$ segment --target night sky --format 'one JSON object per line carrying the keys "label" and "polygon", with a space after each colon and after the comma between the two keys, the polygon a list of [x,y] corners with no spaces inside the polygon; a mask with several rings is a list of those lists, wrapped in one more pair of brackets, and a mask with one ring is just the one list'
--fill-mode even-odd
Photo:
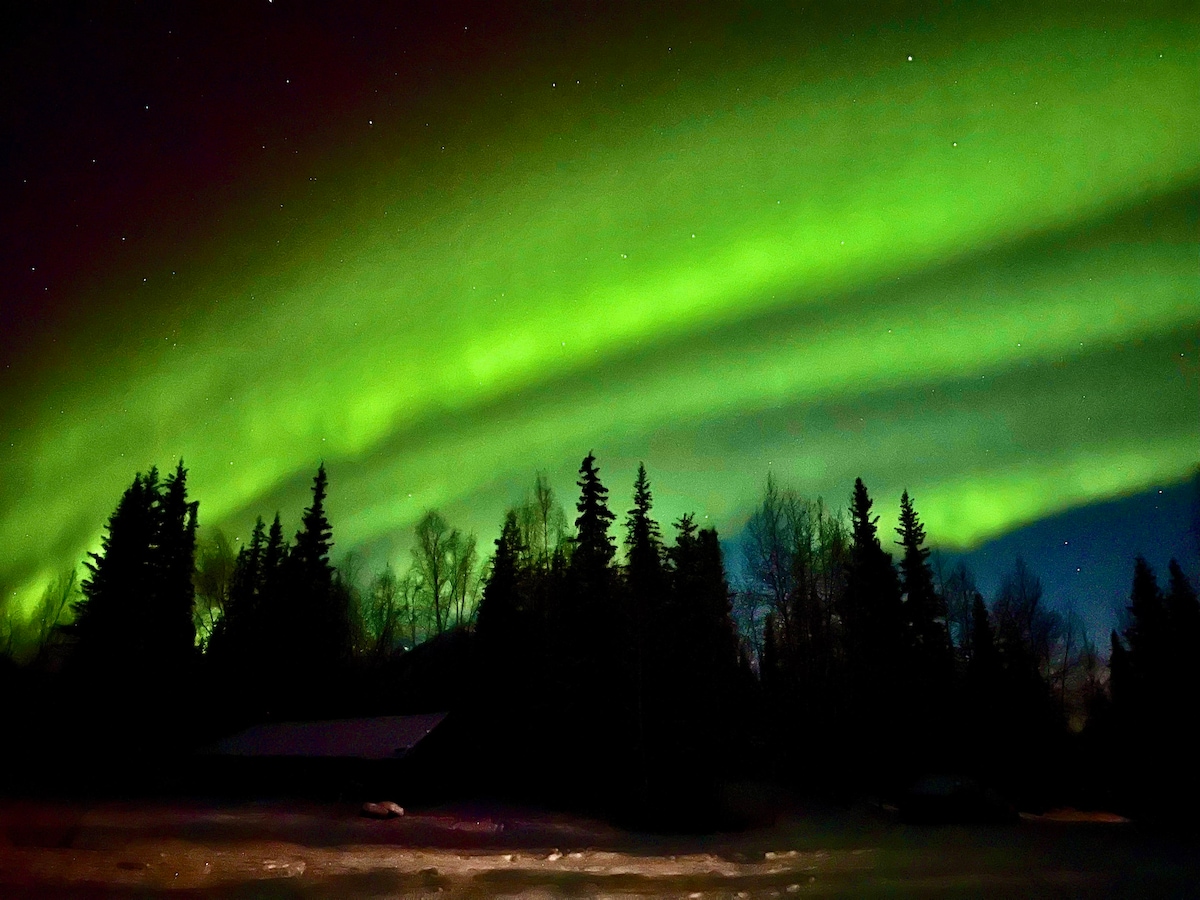
{"label": "night sky", "polygon": [[369,569],[406,560],[410,527],[430,507],[490,545],[505,511],[544,469],[569,508],[580,458],[594,449],[617,510],[626,508],[638,460],[646,461],[663,523],[691,509],[734,540],[769,471],[804,494],[844,506],[855,476],[863,477],[889,530],[903,489],[909,489],[935,546],[966,556],[988,588],[1019,553],[1044,577],[1052,601],[1083,609],[1096,635],[1111,627],[1139,551],[1162,569],[1172,553],[1198,573],[1196,468],[1200,457],[1200,101],[1200,6],[1194,3],[829,4],[358,4],[252,0],[242,3],[29,4],[0,24],[0,230],[0,591],[26,609],[54,573],[84,558],[133,472],[185,459],[203,526],[245,537],[257,513],[295,527],[319,461],[328,466],[337,552],[359,549]]}

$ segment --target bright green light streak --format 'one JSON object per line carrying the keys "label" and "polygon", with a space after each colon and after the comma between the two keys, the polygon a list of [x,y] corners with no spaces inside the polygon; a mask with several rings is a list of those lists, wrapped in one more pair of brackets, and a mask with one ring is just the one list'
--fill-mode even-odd
{"label": "bright green light streak", "polygon": [[[321,455],[333,465],[365,458],[391,435],[444,415],[468,418],[491,402],[627,353],[798,303],[810,304],[1079,218],[1195,177],[1200,168],[1200,108],[1184,101],[1197,87],[1188,29],[1138,24],[1109,29],[1017,35],[985,43],[938,45],[913,64],[899,58],[858,79],[820,81],[776,62],[707,75],[668,101],[656,97],[577,133],[585,149],[528,149],[442,195],[433,188],[412,202],[413,175],[382,170],[344,175],[332,189],[361,199],[338,218],[302,225],[278,257],[247,255],[247,270],[200,289],[191,303],[221,312],[189,321],[168,347],[147,338],[137,366],[108,379],[103,364],[44,397],[43,412],[18,438],[29,477],[7,493],[0,536],[20,560],[66,549],[57,529],[82,509],[99,521],[133,470],[183,454],[204,488],[204,518],[216,522],[286,484]],[[350,541],[408,522],[422,506],[447,502],[495,478],[499,454],[579,454],[579,435],[628,439],[657,425],[908,380],[947,377],[1021,358],[1073,352],[1079,341],[1111,341],[1174,327],[1197,309],[1194,287],[1170,247],[1094,256],[1105,280],[1094,286],[1070,265],[1006,296],[920,298],[893,335],[875,334],[848,320],[826,336],[796,335],[791,348],[699,361],[709,378],[698,384],[695,362],[621,378],[623,394],[593,396],[572,409],[545,397],[540,406],[450,446],[433,435],[437,460],[419,446],[402,450],[396,489],[416,487],[412,503],[389,501],[351,517]],[[466,149],[430,181],[452,183],[479,164],[484,150]],[[1120,266],[1162,254],[1161,274],[1122,280]],[[85,467],[92,479],[69,496],[54,491],[63,475]],[[1145,481],[1146,466],[1120,484]],[[1003,525],[988,513],[986,531]]]}

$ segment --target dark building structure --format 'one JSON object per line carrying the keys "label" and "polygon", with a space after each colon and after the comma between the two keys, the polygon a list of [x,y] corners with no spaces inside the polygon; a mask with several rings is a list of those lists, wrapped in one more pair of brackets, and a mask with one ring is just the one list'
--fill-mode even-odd
{"label": "dark building structure", "polygon": [[448,791],[454,782],[449,760],[456,756],[447,745],[453,742],[453,728],[444,712],[414,715],[258,724],[223,739],[201,751],[207,781],[215,792],[244,796],[281,795],[365,799],[383,797],[405,803],[432,802]]}

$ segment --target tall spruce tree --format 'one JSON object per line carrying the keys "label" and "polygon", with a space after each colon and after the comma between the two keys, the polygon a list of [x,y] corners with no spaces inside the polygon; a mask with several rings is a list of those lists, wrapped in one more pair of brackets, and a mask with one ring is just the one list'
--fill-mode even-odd
{"label": "tall spruce tree", "polygon": [[664,720],[671,692],[669,686],[670,674],[675,660],[666,615],[666,586],[660,528],[651,516],[652,496],[644,464],[639,464],[633,495],[633,505],[625,520],[627,556],[625,571],[625,605],[623,621],[628,637],[625,648],[628,658],[619,661],[627,671],[634,697],[631,704],[643,787],[648,784],[651,771],[660,768],[655,758],[663,751],[668,728]]}
{"label": "tall spruce tree", "polygon": [[181,461],[164,485],[159,482],[157,468],[137,474],[108,521],[100,553],[91,553],[85,565],[89,574],[81,586],[82,599],[74,604],[75,620],[66,630],[74,645],[69,667],[82,677],[81,685],[128,709],[151,710],[150,716],[167,711],[155,700],[161,692],[179,691],[196,657],[193,580],[197,504],[187,501],[186,472]]}
{"label": "tall spruce tree", "polygon": [[333,701],[334,676],[348,661],[352,651],[352,635],[348,594],[339,588],[329,556],[333,545],[332,530],[325,511],[328,480],[322,463],[314,477],[311,504],[303,513],[301,525],[283,565],[283,580],[288,621],[283,633],[291,636],[290,645],[280,649],[287,654],[281,674],[290,673],[291,679],[300,689],[297,693],[297,702],[319,709]]}
{"label": "tall spruce tree", "polygon": [[1171,559],[1169,563],[1169,586],[1165,602],[1168,625],[1167,676],[1174,688],[1180,708],[1190,707],[1200,698],[1200,672],[1194,664],[1194,655],[1200,644],[1200,603],[1195,590],[1186,576],[1177,560]]}
{"label": "tall spruce tree", "polygon": [[580,787],[598,801],[623,785],[635,784],[626,780],[639,748],[631,745],[627,737],[636,728],[636,695],[628,667],[629,645],[618,602],[617,577],[612,563],[616,549],[607,531],[614,517],[607,504],[608,491],[601,482],[593,453],[587,455],[580,466],[577,535],[567,574],[568,596],[561,612],[555,640],[556,670],[566,692],[594,699],[604,704],[610,725],[597,739],[592,714],[580,708],[564,712],[564,732],[578,749],[577,766],[587,784]]}
{"label": "tall spruce tree", "polygon": [[263,563],[265,527],[260,515],[256,520],[249,542],[241,547],[235,560],[227,604],[224,613],[217,623],[207,649],[208,656],[220,666],[241,668],[244,660],[258,648],[259,640],[260,597]]}
{"label": "tall spruce tree", "polygon": [[1195,593],[1176,561],[1171,559],[1169,593],[1164,596],[1152,569],[1144,558],[1139,556],[1135,562],[1128,612],[1128,624],[1123,633],[1128,650],[1123,666],[1113,669],[1111,678],[1114,697],[1124,700],[1122,714],[1130,721],[1137,721],[1142,728],[1153,727],[1152,720],[1163,720],[1176,716],[1176,710],[1190,705],[1197,678],[1192,661],[1200,634],[1200,612]]}
{"label": "tall spruce tree", "polygon": [[157,470],[153,468],[145,475],[138,473],[108,520],[99,553],[91,552],[85,566],[89,574],[81,584],[82,598],[73,605],[74,620],[66,629],[73,639],[72,664],[101,676],[137,667],[146,653],[149,636],[146,632],[147,612],[154,591],[156,528]]}
{"label": "tall spruce tree", "polygon": [[1123,761],[1122,776],[1125,802],[1136,808],[1170,813],[1200,798],[1200,780],[1192,755],[1191,721],[1183,712],[1193,708],[1197,700],[1197,677],[1194,670],[1195,645],[1181,646],[1181,630],[1192,616],[1193,593],[1178,567],[1172,569],[1171,594],[1164,598],[1151,566],[1140,555],[1135,562],[1124,642],[1113,631],[1110,661],[1110,687],[1116,748]]}
{"label": "tall spruce tree", "polygon": [[[277,510],[268,531],[257,574],[256,591],[256,605],[251,652],[255,655],[257,668],[263,672],[284,670],[292,653],[296,630],[298,626],[297,609],[290,592],[288,582],[290,574],[288,564],[291,548],[284,537],[280,514]],[[264,684],[274,676],[268,675]]]}
{"label": "tall spruce tree", "polygon": [[859,688],[873,694],[880,686],[880,679],[885,677],[893,683],[901,673],[904,632],[899,582],[890,555],[882,549],[877,532],[878,517],[872,514],[873,503],[861,478],[855,480],[850,509],[852,534],[845,600],[844,634],[852,667],[858,669],[858,677],[867,679]]}
{"label": "tall spruce tree", "polygon": [[488,578],[483,590],[477,616],[476,631],[485,647],[492,648],[498,662],[502,657],[504,648],[511,646],[521,632],[519,623],[521,602],[519,593],[520,571],[518,567],[524,550],[521,539],[521,531],[515,510],[508,510],[500,534],[495,543],[496,549]]}
{"label": "tall spruce tree", "polygon": [[671,552],[673,593],[670,611],[671,640],[678,646],[678,670],[684,680],[679,692],[681,697],[691,697],[694,720],[689,724],[696,733],[712,735],[712,715],[728,712],[738,663],[738,641],[732,615],[732,597],[717,531],[711,528],[697,530],[692,516],[687,515],[677,522],[678,536]]}
{"label": "tall spruce tree", "polygon": [[631,631],[632,647],[635,657],[629,664],[635,666],[640,693],[662,694],[663,659],[650,651],[651,647],[662,647],[667,638],[666,583],[660,528],[651,515],[652,495],[644,464],[640,464],[634,486],[633,505],[625,519],[627,558],[625,585],[628,603],[626,622]]}
{"label": "tall spruce tree", "polygon": [[944,600],[936,590],[929,561],[930,551],[925,545],[926,534],[907,491],[902,493],[899,525],[896,530],[903,553],[899,566],[901,589],[904,595],[904,618],[907,629],[913,674],[918,682],[917,689],[931,695],[935,692],[941,695],[949,686],[952,664],[950,644],[946,626],[946,612]]}
{"label": "tall spruce tree", "polygon": [[576,507],[579,514],[575,522],[577,533],[574,550],[571,559],[572,570],[588,581],[602,580],[615,555],[615,547],[608,532],[609,527],[615,517],[608,507],[607,500],[608,491],[601,482],[594,454],[590,452],[584,459],[580,468],[580,480],[576,483],[580,490],[580,497]]}
{"label": "tall spruce tree", "polygon": [[1200,641],[1200,604],[1195,590],[1176,559],[1172,558],[1169,562],[1169,586],[1166,601],[1167,613],[1172,633],[1182,636],[1187,643],[1193,646]]}
{"label": "tall spruce tree", "polygon": [[195,654],[196,635],[194,614],[195,594],[194,583],[198,503],[187,500],[187,473],[181,459],[175,471],[166,480],[158,502],[156,578],[158,595],[154,602],[157,638],[154,651],[163,666],[176,666],[189,663]]}
{"label": "tall spruce tree", "polygon": [[294,569],[301,577],[323,588],[332,582],[335,573],[329,557],[333,544],[331,527],[325,512],[328,481],[323,462],[319,467],[314,479],[312,491],[312,503],[304,512],[300,529],[297,533],[290,556],[290,561]]}
{"label": "tall spruce tree", "polygon": [[910,762],[900,751],[907,751],[909,747],[898,747],[886,756],[870,752],[871,733],[905,728],[906,702],[909,674],[905,666],[903,613],[898,579],[890,555],[881,548],[877,531],[878,516],[872,515],[872,501],[860,477],[855,483],[850,508],[852,535],[846,587],[843,604],[843,637],[849,677],[851,733],[847,735],[850,743],[844,763],[870,766],[878,778],[885,780],[898,776]]}
{"label": "tall spruce tree", "polygon": [[1128,609],[1129,623],[1123,632],[1129,651],[1130,694],[1134,699],[1138,715],[1156,717],[1164,694],[1171,643],[1166,603],[1153,571],[1145,559],[1139,555],[1135,560],[1134,573]]}
{"label": "tall spruce tree", "polygon": [[[477,680],[468,714],[481,733],[488,735],[493,749],[477,762],[479,774],[511,789],[513,785],[527,786],[531,772],[541,768],[550,741],[529,740],[530,736],[557,722],[558,712],[543,688],[547,674],[541,663],[545,650],[539,625],[526,606],[526,591],[545,574],[536,557],[528,559],[518,509],[507,510],[480,600],[475,623]],[[520,704],[512,704],[512,697],[525,698]]]}
{"label": "tall spruce tree", "polygon": [[629,510],[625,521],[626,535],[625,541],[628,554],[628,578],[642,589],[658,590],[661,586],[663,553],[660,528],[650,514],[653,500],[644,463],[640,463],[634,487],[633,508]]}
{"label": "tall spruce tree", "polygon": [[263,550],[261,576],[264,589],[274,583],[278,576],[279,570],[289,553],[290,549],[283,536],[280,514],[276,512],[268,533],[266,544]]}
{"label": "tall spruce tree", "polygon": [[589,453],[581,464],[579,481],[580,495],[576,507],[579,514],[575,521],[577,533],[569,563],[568,576],[573,600],[563,612],[568,644],[577,644],[580,651],[579,664],[598,672],[604,656],[606,664],[611,662],[618,649],[616,643],[621,630],[616,601],[616,574],[612,566],[616,548],[609,534],[609,527],[615,517],[608,507],[606,487],[601,482],[593,453]]}

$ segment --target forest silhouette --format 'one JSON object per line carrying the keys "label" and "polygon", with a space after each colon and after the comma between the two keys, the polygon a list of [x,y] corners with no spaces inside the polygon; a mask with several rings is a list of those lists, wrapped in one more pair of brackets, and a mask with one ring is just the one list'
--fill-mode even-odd
{"label": "forest silhouette", "polygon": [[856,479],[847,515],[768,480],[744,532],[743,576],[731,587],[718,533],[685,514],[665,531],[654,517],[650,478],[639,465],[628,511],[619,517],[592,452],[580,465],[573,520],[540,473],[526,501],[507,510],[489,559],[482,560],[475,540],[431,510],[415,526],[411,567],[363,574],[353,555],[333,565],[334,531],[325,511],[329,482],[323,464],[313,479],[312,498],[290,540],[278,512],[268,527],[261,516],[239,550],[220,532],[198,541],[199,502],[189,499],[183,462],[168,476],[138,473],[119,500],[80,584],[71,571],[50,586],[23,636],[10,626],[0,676],[8,706],[7,790],[127,789],[160,760],[193,760],[192,750],[241,727],[260,722],[450,711],[457,737],[438,776],[447,795],[483,794],[697,828],[729,823],[735,785],[764,784],[793,795],[845,802],[864,795],[895,798],[920,777],[944,772],[970,777],[1024,810],[1069,802],[1164,818],[1200,796],[1200,781],[1188,750],[1189,716],[1200,692],[1194,649],[1200,645],[1200,603],[1181,567],[1172,559],[1165,593],[1145,559],[1136,558],[1125,626],[1112,633],[1107,662],[1076,621],[1048,608],[1038,579],[1019,558],[989,604],[965,566],[935,566],[913,498],[903,493],[895,538],[880,534],[868,487]]}

